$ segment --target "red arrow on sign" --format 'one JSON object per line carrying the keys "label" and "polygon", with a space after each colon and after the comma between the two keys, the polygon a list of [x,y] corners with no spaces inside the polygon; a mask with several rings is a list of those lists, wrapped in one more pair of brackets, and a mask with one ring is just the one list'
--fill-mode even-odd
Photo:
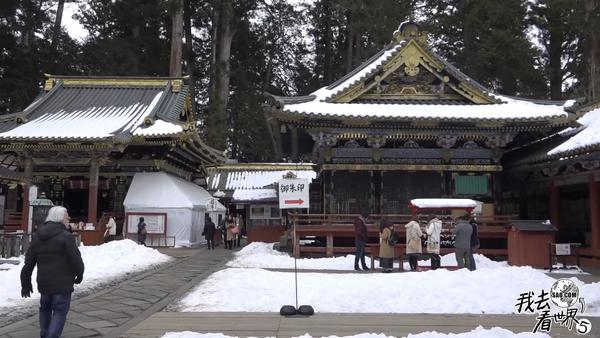
{"label": "red arrow on sign", "polygon": [[303,204],[304,201],[302,199],[299,199],[295,200],[284,200],[284,204]]}

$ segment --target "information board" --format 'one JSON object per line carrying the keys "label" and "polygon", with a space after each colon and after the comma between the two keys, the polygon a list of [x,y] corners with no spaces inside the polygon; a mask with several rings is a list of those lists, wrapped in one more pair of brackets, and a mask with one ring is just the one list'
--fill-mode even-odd
{"label": "information board", "polygon": [[293,179],[282,179],[278,181],[279,187],[278,191],[279,199],[279,209],[302,208],[309,209],[309,179],[295,178]]}
{"label": "information board", "polygon": [[146,224],[146,229],[148,234],[166,234],[167,218],[166,213],[127,213],[127,234],[137,234],[138,229],[137,226],[139,222],[139,218],[143,217]]}

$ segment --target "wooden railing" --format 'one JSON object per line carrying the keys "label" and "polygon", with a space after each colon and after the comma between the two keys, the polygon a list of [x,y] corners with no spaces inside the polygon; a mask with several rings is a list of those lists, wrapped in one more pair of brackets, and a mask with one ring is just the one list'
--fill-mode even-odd
{"label": "wooden railing", "polygon": [[[329,257],[339,254],[354,252],[354,247],[348,246],[334,246],[334,238],[354,238],[354,229],[353,222],[357,215],[353,214],[291,214],[294,225],[293,238],[293,255],[298,258],[302,253],[321,253]],[[511,215],[498,215],[494,216],[477,216],[479,239],[507,239],[507,230],[511,224]],[[412,216],[404,214],[389,214],[385,215],[370,215],[367,221],[367,230],[369,238],[379,238],[379,221],[384,217],[394,224],[394,228],[400,238],[400,244],[405,240],[405,230],[404,225],[410,221]],[[306,246],[300,245],[300,240],[308,236],[315,237],[325,237],[326,241],[325,246]],[[481,247],[477,252],[490,255],[507,255],[507,248],[489,248]],[[450,215],[440,215],[436,216],[442,221],[442,228],[449,232],[454,226],[455,222]],[[418,218],[422,226],[426,226],[429,216]],[[441,248],[441,254],[452,252],[454,248]],[[370,249],[367,245],[366,251],[370,254]]]}
{"label": "wooden railing", "polygon": [[4,223],[3,230],[7,231],[11,231],[22,230],[21,228],[22,218],[22,214],[23,213],[14,211],[6,210],[4,216]]}

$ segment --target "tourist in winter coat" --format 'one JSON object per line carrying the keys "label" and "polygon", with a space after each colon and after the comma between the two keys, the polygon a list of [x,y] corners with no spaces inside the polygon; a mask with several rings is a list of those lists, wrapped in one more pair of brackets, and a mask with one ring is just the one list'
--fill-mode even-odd
{"label": "tourist in winter coat", "polygon": [[204,235],[207,242],[207,247],[209,250],[212,249],[214,250],[214,234],[216,230],[216,229],[215,225],[210,217],[208,217],[206,221],[206,222],[202,235]]}
{"label": "tourist in winter coat", "polygon": [[368,237],[366,225],[366,220],[368,217],[368,212],[363,211],[360,215],[356,217],[354,221],[355,239],[355,246],[356,250],[355,253],[355,257],[354,270],[360,270],[358,265],[360,260],[363,270],[369,270],[366,264],[365,259],[365,246],[368,241]]}
{"label": "tourist in winter coat", "polygon": [[479,248],[480,244],[478,236],[478,228],[477,224],[475,220],[471,220],[470,224],[472,228],[472,231],[470,243],[469,260],[470,264],[468,269],[472,271],[476,270],[476,263],[474,258],[474,254],[475,250]]}
{"label": "tourist in winter coat", "polygon": [[232,230],[236,225],[234,220],[232,216],[228,214],[225,226],[226,228],[226,248],[227,248],[231,250],[233,246],[234,234]]}
{"label": "tourist in winter coat", "polygon": [[104,242],[106,243],[111,241],[115,239],[116,233],[116,223],[113,217],[109,215],[109,219],[106,225],[106,229],[104,233]]}
{"label": "tourist in winter coat", "polygon": [[144,221],[144,217],[140,217],[139,220],[137,227],[138,231],[137,233],[138,235],[138,243],[142,245],[146,246],[146,241],[147,233],[146,224]]}
{"label": "tourist in winter coat", "polygon": [[469,223],[470,217],[469,215],[464,215],[459,218],[458,222],[453,230],[453,234],[455,235],[455,252],[458,268],[470,267],[469,253],[471,249],[471,241],[472,227]]}
{"label": "tourist in winter coat", "polygon": [[394,227],[392,222],[385,218],[382,218],[380,225],[380,252],[379,250],[380,265],[382,269],[382,272],[392,272],[393,267],[394,253],[394,245],[388,242],[390,238],[394,232]]}
{"label": "tourist in winter coat", "polygon": [[37,264],[37,286],[41,295],[40,299],[39,316],[40,336],[48,338],[58,338],[62,333],[69,309],[74,285],[82,282],[84,270],[84,264],[73,236],[65,229],[70,219],[67,210],[61,206],[55,206],[50,209],[45,223],[32,235],[32,240],[25,257],[25,262],[20,275],[22,289],[20,294],[25,298],[30,297],[32,291],[31,277],[33,269]]}
{"label": "tourist in winter coat", "polygon": [[418,268],[418,256],[422,253],[422,249],[421,238],[424,236],[422,232],[416,216],[413,216],[411,221],[405,225],[406,231],[406,253],[408,257],[411,271],[416,271]]}
{"label": "tourist in winter coat", "polygon": [[442,225],[442,221],[437,218],[436,216],[432,215],[429,222],[426,230],[427,238],[427,244],[426,248],[427,252],[431,255],[431,268],[434,270],[440,267],[441,263],[440,255],[440,241]]}

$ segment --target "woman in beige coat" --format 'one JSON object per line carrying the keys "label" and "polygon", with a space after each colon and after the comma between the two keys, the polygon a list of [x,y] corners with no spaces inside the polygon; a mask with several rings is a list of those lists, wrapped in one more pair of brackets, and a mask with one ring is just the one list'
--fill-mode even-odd
{"label": "woman in beige coat", "polygon": [[231,250],[233,246],[234,235],[232,231],[233,229],[236,225],[234,220],[232,216],[228,214],[225,225],[226,231],[226,239],[225,246],[226,248]]}
{"label": "woman in beige coat", "polygon": [[419,254],[423,253],[422,252],[422,248],[421,239],[423,237],[423,233],[418,222],[418,218],[414,215],[411,221],[405,225],[406,231],[406,253],[408,257],[411,271],[415,271],[418,269],[417,265]]}
{"label": "woman in beige coat", "polygon": [[394,231],[393,223],[386,219],[387,218],[382,218],[380,225],[380,252],[379,250],[380,265],[382,269],[382,272],[387,273],[392,272],[393,267],[394,253],[394,246],[389,243],[389,239],[392,235]]}

